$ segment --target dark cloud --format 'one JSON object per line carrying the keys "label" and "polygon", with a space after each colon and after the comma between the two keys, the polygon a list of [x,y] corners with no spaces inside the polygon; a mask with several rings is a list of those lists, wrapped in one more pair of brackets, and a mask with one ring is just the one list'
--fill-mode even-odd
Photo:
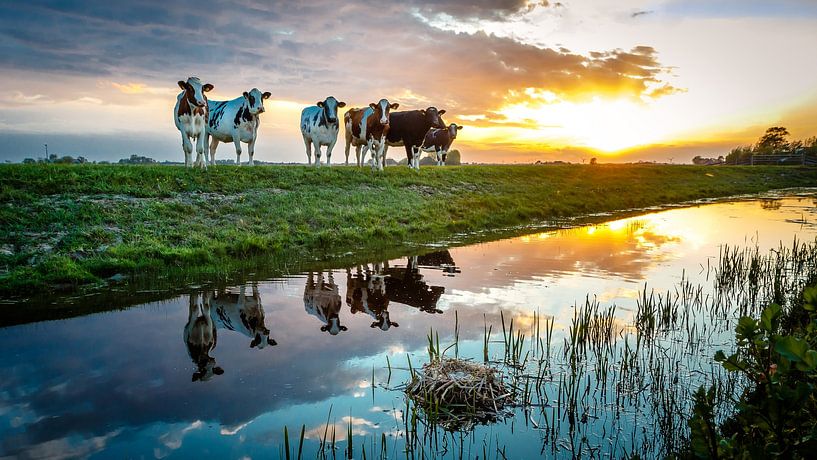
{"label": "dark cloud", "polygon": [[549,1],[509,0],[500,0],[496,1],[490,0],[463,1],[457,0],[419,0],[413,3],[423,11],[429,13],[445,13],[455,17],[464,18],[498,19],[508,15],[521,12],[532,9],[538,6],[546,7],[551,5]]}
{"label": "dark cloud", "polygon": [[653,11],[649,10],[640,10],[632,13],[631,12],[631,17],[634,18],[638,18],[636,17],[648,15],[653,13]]}
{"label": "dark cloud", "polygon": [[433,104],[472,114],[493,111],[528,88],[555,93],[564,99],[579,100],[598,93],[633,98],[671,94],[675,88],[659,79],[666,69],[658,60],[656,50],[646,45],[629,50],[606,50],[581,56],[564,48],[542,48],[483,33],[469,34],[439,30],[424,23],[411,13],[414,8],[451,14],[460,17],[510,14],[531,7],[530,2],[514,0],[496,2],[418,1],[408,5],[388,4],[373,8],[365,3],[348,2],[339,5],[327,0],[299,3],[246,0],[203,5],[198,2],[151,1],[119,2],[91,0],[79,2],[29,2],[22,6],[10,2],[0,6],[0,66],[5,71],[48,73],[59,79],[67,75],[86,77],[94,86],[98,80],[145,83],[155,87],[173,88],[178,79],[195,74],[216,85],[216,90],[231,93],[259,86],[271,91],[275,98],[310,102],[331,93],[359,106],[384,97]]}

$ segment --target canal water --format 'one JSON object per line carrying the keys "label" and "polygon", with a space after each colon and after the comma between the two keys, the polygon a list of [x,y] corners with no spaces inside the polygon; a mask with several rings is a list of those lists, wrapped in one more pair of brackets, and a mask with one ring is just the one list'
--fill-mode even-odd
{"label": "canal water", "polygon": [[[369,458],[518,458],[551,457],[617,458],[635,452],[652,458],[679,444],[685,434],[690,395],[699,386],[718,381],[737,390],[743,382],[727,374],[711,359],[715,351],[733,349],[735,319],[770,300],[762,286],[726,289],[724,258],[771,256],[795,245],[803,252],[817,237],[816,197],[806,194],[724,202],[655,212],[594,225],[545,232],[344,268],[318,271],[236,285],[189,289],[189,294],[137,306],[68,319],[0,328],[0,458],[285,458],[286,440],[295,459],[301,449],[304,457]],[[498,418],[455,426],[430,423],[424,410],[406,399],[403,387],[428,359],[429,333],[449,355],[489,364],[502,371],[515,391],[516,405],[506,407]],[[582,316],[590,330],[607,318],[605,338],[575,338]],[[522,345],[515,357],[509,349],[510,322]],[[788,273],[790,290],[809,270]]]}

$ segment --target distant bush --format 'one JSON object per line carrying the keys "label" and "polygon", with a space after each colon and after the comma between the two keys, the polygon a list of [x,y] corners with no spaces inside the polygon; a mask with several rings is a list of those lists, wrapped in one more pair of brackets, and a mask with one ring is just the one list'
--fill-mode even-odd
{"label": "distant bush", "polygon": [[155,164],[157,161],[149,157],[132,154],[130,158],[124,159],[119,159],[119,164]]}

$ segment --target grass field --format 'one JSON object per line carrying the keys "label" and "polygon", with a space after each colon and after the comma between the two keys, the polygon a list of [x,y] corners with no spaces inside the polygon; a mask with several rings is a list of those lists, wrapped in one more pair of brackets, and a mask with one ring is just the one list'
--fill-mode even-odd
{"label": "grass field", "polygon": [[493,166],[429,167],[417,172],[394,166],[377,175],[368,169],[339,167],[315,169],[302,166],[216,167],[204,172],[165,166],[81,165],[0,165],[0,296],[7,298],[56,289],[71,290],[99,282],[114,275],[154,274],[169,270],[222,270],[250,257],[279,255],[313,261],[334,254],[392,252],[403,247],[445,239],[453,233],[473,232],[599,212],[611,212],[696,199],[758,192],[787,187],[817,186],[817,169],[792,167],[717,167],[634,165]]}

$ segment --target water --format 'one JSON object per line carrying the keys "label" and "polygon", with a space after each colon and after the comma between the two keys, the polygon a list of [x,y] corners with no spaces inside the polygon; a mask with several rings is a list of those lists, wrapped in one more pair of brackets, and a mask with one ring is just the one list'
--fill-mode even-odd
{"label": "water", "polygon": [[[273,458],[283,456],[284,426],[294,450],[303,425],[305,458],[315,458],[325,438],[327,457],[345,458],[350,426],[353,434],[353,456],[406,458],[406,429],[412,427],[401,385],[409,380],[408,359],[415,370],[428,360],[427,335],[432,328],[444,347],[454,342],[455,318],[458,328],[457,354],[482,362],[485,324],[493,326],[489,355],[498,366],[505,353],[499,312],[524,334],[528,359],[510,380],[521,387],[541,371],[533,406],[512,408],[513,416],[463,432],[448,433],[419,423],[409,456],[469,458],[594,457],[619,457],[630,452],[658,453],[684,433],[689,391],[716,379],[740,386],[710,359],[716,349],[732,349],[734,323],[741,299],[723,311],[689,307],[661,332],[650,335],[636,327],[639,294],[678,292],[681,283],[713,298],[714,271],[722,246],[757,247],[761,254],[797,239],[811,243],[817,235],[815,197],[795,196],[771,200],[751,200],[671,210],[566,230],[552,231],[354,267],[302,274],[210,290],[190,288],[190,294],[129,308],[63,320],[32,323],[0,329],[0,457],[182,458],[201,455],[220,458]],[[576,360],[577,347],[570,344],[570,329],[575,315],[588,300],[602,312],[615,305],[613,343],[605,350],[591,346]],[[550,350],[530,336],[544,337],[546,321],[554,322]],[[208,305],[215,330],[215,347],[205,312]],[[568,402],[567,388],[578,395]]]}

